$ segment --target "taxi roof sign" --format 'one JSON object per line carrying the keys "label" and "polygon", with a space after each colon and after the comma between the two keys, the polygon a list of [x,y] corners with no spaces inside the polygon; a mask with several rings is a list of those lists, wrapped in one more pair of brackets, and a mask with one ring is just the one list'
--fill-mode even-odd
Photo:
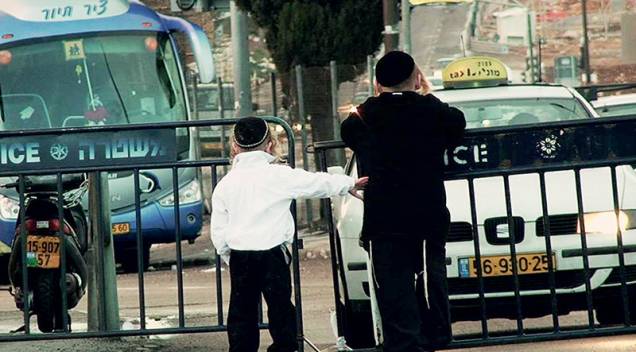
{"label": "taxi roof sign", "polygon": [[495,58],[481,56],[473,57],[460,58],[448,64],[442,73],[443,84],[444,88],[464,88],[471,87],[494,86],[508,83],[508,73],[505,64],[499,60]]}

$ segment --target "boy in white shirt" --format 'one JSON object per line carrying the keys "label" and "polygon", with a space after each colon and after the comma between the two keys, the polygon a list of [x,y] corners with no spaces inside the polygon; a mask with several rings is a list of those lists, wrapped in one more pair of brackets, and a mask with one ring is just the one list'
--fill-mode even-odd
{"label": "boy in white shirt", "polygon": [[272,154],[273,142],[266,120],[254,117],[247,117],[238,121],[234,130],[232,148],[235,155],[231,171],[217,185],[212,196],[211,230],[213,243],[219,255],[229,258],[231,285],[230,306],[228,316],[228,336],[231,352],[256,352],[259,346],[258,305],[261,292],[268,306],[269,329],[273,342],[267,352],[292,352],[298,349],[295,309],[291,302],[291,284],[289,266],[291,257],[286,246],[292,243],[295,229],[290,207],[291,201],[298,198],[324,198],[346,194],[363,188],[368,178],[356,180],[348,176],[323,173],[312,173],[284,165],[272,164],[275,158]]}

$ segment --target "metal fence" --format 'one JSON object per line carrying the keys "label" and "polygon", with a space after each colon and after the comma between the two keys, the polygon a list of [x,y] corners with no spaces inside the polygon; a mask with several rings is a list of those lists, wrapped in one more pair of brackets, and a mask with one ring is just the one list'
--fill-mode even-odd
{"label": "metal fence", "polygon": [[[179,202],[180,182],[180,171],[186,169],[210,169],[212,190],[218,181],[218,168],[228,164],[228,159],[219,157],[203,160],[179,157],[180,139],[190,140],[190,133],[198,129],[234,125],[238,119],[147,124],[7,132],[0,133],[3,150],[29,151],[31,158],[2,157],[0,177],[17,177],[14,186],[18,189],[20,212],[18,219],[24,219],[25,197],[30,177],[38,175],[50,175],[55,186],[48,191],[59,195],[64,193],[63,185],[68,175],[89,173],[89,214],[91,226],[88,252],[93,261],[90,266],[88,289],[89,313],[87,331],[72,332],[69,328],[69,316],[63,314],[63,330],[53,334],[33,334],[30,328],[31,301],[26,298],[23,317],[24,334],[0,334],[0,342],[13,341],[195,333],[225,331],[221,259],[216,255],[214,275],[209,276],[216,286],[216,295],[210,298],[210,303],[216,300],[216,320],[200,326],[189,325],[186,321],[184,294],[183,258],[181,244],[185,214],[181,211]],[[148,317],[146,309],[145,276],[143,268],[137,272],[139,328],[120,327],[111,229],[108,199],[104,202],[95,194],[109,195],[102,186],[108,173],[130,172],[134,191],[134,219],[129,229],[135,237],[138,269],[145,266],[143,230],[147,219],[141,209],[149,203],[142,190],[142,179],[148,170],[166,170],[171,174],[175,232],[177,301],[176,308],[178,319],[176,326],[154,328],[147,325]],[[298,241],[292,245],[292,269],[295,305],[297,310],[299,351],[303,350],[304,343],[298,252]],[[67,238],[61,225],[56,236],[61,244],[59,269],[61,273],[59,282],[51,288],[62,297],[62,311],[67,312],[68,304],[62,290],[66,290],[65,274],[68,268],[65,252]],[[269,122],[281,127],[286,135],[288,164],[293,167],[295,162],[294,137],[290,127],[281,118],[263,117]],[[27,269],[27,241],[23,241],[21,251],[22,287],[25,292],[29,291],[29,275],[31,271]],[[57,197],[56,219],[62,224],[65,210],[62,197]],[[16,231],[24,239],[29,231],[23,220]],[[296,206],[294,201],[291,211],[295,218]],[[63,157],[52,152],[63,151]],[[260,318],[261,327],[267,327]],[[192,146],[188,142],[187,151]]]}
{"label": "metal fence", "polygon": [[[462,145],[447,153],[446,189],[452,191],[448,201],[452,220],[447,246],[447,267],[454,335],[449,348],[453,348],[635,333],[636,295],[634,290],[636,267],[634,232],[636,221],[630,214],[636,203],[632,201],[636,184],[633,166],[636,162],[636,116],[607,119],[596,119],[507,128],[494,128],[469,131]],[[336,217],[329,224],[335,299],[340,337],[353,330],[350,311],[352,287],[363,285],[368,305],[368,281],[354,277],[352,270],[366,270],[364,263],[353,263],[351,258],[361,258],[367,255],[348,241],[345,224],[362,221],[347,215],[345,207],[334,207],[340,213],[332,214],[332,207],[343,199],[323,201],[323,209],[329,218]],[[345,148],[341,141],[314,143],[313,147],[323,171],[327,170],[326,150]],[[543,261],[544,271],[532,273],[527,272],[529,251]],[[556,203],[561,197],[571,197],[569,211]],[[573,323],[561,324],[568,312],[579,314]],[[348,172],[356,175],[355,160],[350,160]],[[504,266],[507,272],[505,276],[492,274]],[[493,205],[493,198],[504,203]],[[530,218],[528,213],[538,213]]]}

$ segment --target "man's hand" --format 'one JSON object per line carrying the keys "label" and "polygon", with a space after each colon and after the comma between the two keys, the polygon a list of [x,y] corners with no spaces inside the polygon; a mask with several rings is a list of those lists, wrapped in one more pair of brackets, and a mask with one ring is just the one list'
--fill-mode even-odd
{"label": "man's hand", "polygon": [[430,93],[432,89],[431,84],[423,73],[419,67],[415,67],[418,72],[419,81],[416,85],[416,90],[419,94],[423,95],[426,95]]}
{"label": "man's hand", "polygon": [[366,187],[366,186],[368,182],[368,176],[364,176],[366,177],[362,177],[357,180],[356,181],[354,186],[349,192],[352,196],[361,200],[363,200],[363,195],[362,195],[357,191],[362,190]]}

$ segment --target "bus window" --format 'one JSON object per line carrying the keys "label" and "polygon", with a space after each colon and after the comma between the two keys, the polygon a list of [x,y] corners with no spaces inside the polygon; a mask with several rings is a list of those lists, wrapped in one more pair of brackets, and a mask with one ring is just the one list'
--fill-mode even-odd
{"label": "bus window", "polygon": [[[166,34],[137,34],[92,36],[67,38],[43,42],[29,42],[9,48],[13,58],[9,65],[0,65],[0,87],[6,111],[22,111],[32,105],[25,103],[25,99],[11,99],[10,96],[31,96],[40,101],[39,106],[46,109],[45,115],[49,118],[50,127],[58,127],[178,121],[186,120],[185,97],[180,82],[177,59]],[[41,128],[41,124],[23,124],[6,120],[3,129],[15,129]],[[6,115],[7,120],[20,117]]]}

